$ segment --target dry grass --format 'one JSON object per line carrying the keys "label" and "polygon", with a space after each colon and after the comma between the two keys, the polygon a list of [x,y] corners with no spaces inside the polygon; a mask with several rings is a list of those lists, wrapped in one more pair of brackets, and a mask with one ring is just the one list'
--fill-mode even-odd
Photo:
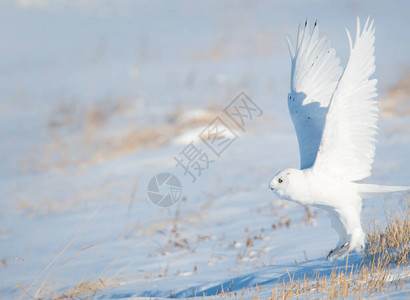
{"label": "dry grass", "polygon": [[116,285],[106,283],[100,279],[95,282],[83,282],[59,295],[53,297],[53,299],[59,300],[68,299],[92,299],[96,297],[98,293],[106,290],[110,287],[115,287]]}
{"label": "dry grass", "polygon": [[401,287],[403,282],[407,282],[408,271],[405,278],[400,275],[391,275],[389,266],[386,264],[379,264],[375,261],[367,265],[355,265],[349,266],[347,262],[345,268],[334,268],[330,275],[320,275],[320,273],[316,273],[310,277],[306,276],[302,279],[294,280],[289,273],[289,280],[285,280],[281,283],[277,283],[272,289],[271,295],[268,299],[288,299],[296,297],[301,297],[306,298],[317,297],[329,299],[334,299],[352,296],[360,298],[369,296],[377,292],[379,292]]}
{"label": "dry grass", "polygon": [[109,289],[121,285],[121,281],[116,280],[112,279],[103,281],[102,279],[98,279],[97,281],[93,282],[87,281],[79,283],[78,285],[63,292],[49,295],[43,295],[42,298],[44,297],[57,300],[73,299],[95,299],[102,295],[100,293],[109,293]]}
{"label": "dry grass", "polygon": [[158,125],[144,125],[136,118],[138,106],[134,100],[122,98],[114,99],[109,98],[95,103],[89,107],[75,101],[64,102],[56,108],[48,122],[49,140],[46,144],[37,146],[22,164],[22,171],[39,170],[54,168],[60,169],[75,165],[86,166],[97,164],[101,162],[128,154],[140,149],[149,149],[164,146],[185,130],[198,127],[204,127],[213,121],[220,109],[211,106],[202,110],[201,114],[183,112],[177,109],[169,114],[162,122],[154,122]]}
{"label": "dry grass", "polygon": [[[377,292],[388,291],[394,289],[400,289],[408,280],[410,274],[409,265],[410,227],[409,210],[405,212],[398,212],[391,214],[387,217],[387,225],[385,228],[374,225],[372,231],[367,234],[367,240],[368,244],[365,252],[363,261],[359,264],[349,266],[347,257],[345,268],[334,268],[330,275],[321,275],[317,273],[310,278],[306,276],[303,280],[294,280],[289,274],[289,280],[276,285],[273,289],[270,299],[283,299],[295,297],[324,297],[330,299],[342,298],[350,296],[357,298],[368,297]],[[395,267],[401,267],[401,269],[393,268]]]}
{"label": "dry grass", "polygon": [[366,256],[372,258],[375,256],[379,257],[379,256],[383,257],[383,261],[388,264],[392,264],[393,263],[399,265],[406,264],[410,257],[410,224],[409,211],[405,212],[395,212],[387,216],[387,227],[383,229],[382,227],[375,224],[373,224],[373,230],[367,234],[367,240],[369,244],[366,250]]}
{"label": "dry grass", "polygon": [[[348,256],[345,265],[334,267],[332,271],[324,273],[315,272],[302,278],[295,279],[293,274],[289,273],[285,278],[277,282],[268,292],[268,287],[259,285],[242,289],[241,291],[232,292],[228,286],[210,298],[217,299],[272,299],[310,298],[333,299],[349,297],[356,298],[371,298],[373,294],[381,292],[388,293],[394,290],[402,289],[408,282],[410,274],[408,248],[410,236],[410,223],[408,211],[397,213],[392,213],[387,218],[387,224],[385,228],[374,225],[372,230],[367,236],[368,246],[364,254],[364,259],[358,263],[351,263]],[[105,294],[109,294],[110,289],[120,285],[120,281],[105,279],[92,282],[88,281],[82,282],[72,288],[58,294],[49,294],[46,287],[43,283],[33,298],[44,296],[55,299],[92,299]],[[190,240],[182,236],[176,223],[171,231],[170,241],[166,246],[168,252],[174,249],[182,249],[190,251]],[[259,238],[254,236],[246,240],[246,250],[252,249],[253,243]],[[167,270],[165,269],[163,274],[155,274],[159,277],[166,276]],[[196,265],[190,274],[197,273]],[[198,241],[207,238],[198,236]],[[282,226],[286,226],[286,221],[282,220]],[[31,289],[27,289],[26,296]],[[246,233],[249,238],[249,233],[246,229]]]}
{"label": "dry grass", "polygon": [[390,214],[387,218],[387,226],[384,228],[374,225],[372,231],[367,234],[368,245],[361,263],[357,264],[349,264],[349,253],[344,267],[335,267],[330,274],[322,274],[316,272],[310,276],[305,275],[303,279],[294,279],[294,275],[288,274],[288,278],[276,283],[267,297],[267,290],[263,291],[262,286],[257,286],[242,290],[242,293],[222,291],[216,295],[224,299],[241,299],[246,298],[259,299],[263,298],[276,299],[307,298],[335,299],[348,297],[359,298],[367,298],[378,292],[388,292],[394,290],[403,289],[404,285],[408,283],[410,274],[409,263],[410,229],[409,211]]}

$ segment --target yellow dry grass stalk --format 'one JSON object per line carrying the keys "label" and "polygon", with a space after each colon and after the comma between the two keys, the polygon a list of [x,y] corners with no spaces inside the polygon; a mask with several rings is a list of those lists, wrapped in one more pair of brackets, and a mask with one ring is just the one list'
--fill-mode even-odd
{"label": "yellow dry grass stalk", "polygon": [[305,275],[303,279],[293,280],[292,276],[288,280],[284,280],[273,287],[269,299],[274,300],[278,299],[307,298],[337,299],[351,296],[356,297],[367,297],[376,292],[387,291],[402,288],[403,284],[407,282],[409,273],[407,269],[403,277],[403,274],[392,275],[389,265],[377,264],[377,262],[373,262],[368,265],[354,265],[347,268],[334,268],[330,275],[321,275],[317,272],[310,277]]}
{"label": "yellow dry grass stalk", "polygon": [[69,299],[92,299],[96,297],[98,292],[104,291],[113,286],[112,284],[108,284],[103,281],[100,278],[98,281],[94,282],[83,282],[72,288],[64,292],[60,295],[59,295],[52,298],[58,300]]}
{"label": "yellow dry grass stalk", "polygon": [[[334,267],[330,275],[322,274],[316,271],[310,277],[305,274],[303,279],[294,280],[294,275],[288,274],[288,279],[275,284],[269,296],[259,296],[260,286],[246,290],[245,297],[254,299],[265,298],[272,300],[280,299],[305,298],[335,299],[349,297],[359,298],[368,297],[375,293],[403,288],[404,284],[408,283],[410,273],[409,262],[410,228],[410,220],[408,212],[392,213],[387,217],[387,226],[384,228],[374,225],[372,231],[367,234],[368,245],[360,264],[349,264],[349,253],[344,267]],[[237,293],[221,293],[222,299],[237,299]]]}
{"label": "yellow dry grass stalk", "polygon": [[[128,154],[140,149],[150,149],[164,146],[186,130],[198,128],[198,133],[213,121],[221,109],[210,106],[203,109],[202,114],[189,116],[189,113],[178,110],[170,113],[162,125],[138,125],[138,121],[135,116],[131,116],[126,112],[136,109],[132,99],[109,99],[96,103],[90,107],[83,107],[76,103],[62,104],[51,117],[48,123],[50,137],[46,144],[36,146],[29,157],[22,162],[22,171],[27,172],[32,169],[39,170],[53,168],[65,168],[72,165],[87,166],[96,164]],[[118,118],[122,120],[119,124],[115,122]],[[82,149],[81,153],[77,149]]]}
{"label": "yellow dry grass stalk", "polygon": [[369,257],[378,256],[382,255],[385,259],[384,263],[395,263],[399,265],[404,264],[408,261],[409,257],[410,243],[410,220],[409,216],[410,210],[406,212],[395,212],[387,216],[387,225],[385,229],[381,228],[381,226],[373,223],[373,230],[367,234],[367,240],[369,244],[366,250],[366,255]]}
{"label": "yellow dry grass stalk", "polygon": [[[267,299],[274,300],[279,299],[306,298],[335,299],[349,297],[359,298],[370,297],[375,293],[401,289],[408,283],[410,274],[409,258],[410,224],[408,211],[390,214],[387,218],[387,224],[385,228],[374,225],[372,231],[367,234],[367,240],[368,244],[362,261],[357,264],[349,264],[349,252],[347,255],[346,264],[340,267],[334,266],[330,274],[321,274],[317,271],[310,276],[305,274],[303,279],[294,279],[294,274],[287,273],[288,278],[276,283],[269,292],[260,285],[244,288],[239,292],[231,291],[230,288],[222,289],[210,298],[215,299]],[[119,282],[109,282],[100,280],[95,282],[83,282],[59,295],[53,297],[53,299],[92,299],[100,292],[106,292],[111,288],[120,284]]]}

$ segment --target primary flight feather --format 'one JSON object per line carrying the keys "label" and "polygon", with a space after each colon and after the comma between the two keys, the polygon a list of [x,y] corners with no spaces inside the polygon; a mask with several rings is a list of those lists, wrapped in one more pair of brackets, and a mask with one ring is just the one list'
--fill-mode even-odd
{"label": "primary flight feather", "polygon": [[360,217],[362,206],[362,199],[387,193],[410,190],[410,187],[372,185],[356,183],[370,175],[375,152],[378,112],[376,97],[376,79],[370,79],[375,70],[374,39],[374,22],[368,18],[362,30],[358,17],[356,35],[354,43],[347,29],[347,33],[350,47],[350,57],[344,70],[339,66],[340,62],[328,39],[319,33],[319,25],[315,23],[312,30],[308,21],[299,26],[296,47],[287,39],[292,61],[290,89],[288,97],[288,107],[298,138],[300,154],[300,169],[287,169],[275,175],[270,184],[270,188],[282,198],[306,205],[311,205],[325,209],[328,213],[333,227],[339,235],[339,241],[335,249],[329,253],[328,258],[342,257],[349,250],[360,250],[364,248],[365,235],[361,226]]}

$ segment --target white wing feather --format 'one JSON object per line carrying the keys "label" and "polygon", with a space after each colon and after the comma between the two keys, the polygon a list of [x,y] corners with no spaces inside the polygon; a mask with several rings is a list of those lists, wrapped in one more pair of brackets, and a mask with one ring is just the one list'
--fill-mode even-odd
{"label": "white wing feather", "polygon": [[299,145],[301,169],[309,168],[315,163],[316,156],[322,137],[328,106],[332,95],[340,78],[342,71],[339,60],[336,56],[334,49],[330,47],[330,41],[323,35],[319,35],[319,27],[316,22],[311,33],[310,26],[307,20],[304,25],[300,24],[298,34],[296,46],[295,50],[288,38],[288,44],[292,62],[290,92],[288,96],[288,105],[290,114],[297,134]]}
{"label": "white wing feather", "polygon": [[346,29],[350,45],[350,55],[348,63],[332,98],[328,113],[321,143],[313,171],[351,181],[357,181],[369,176],[375,153],[375,148],[377,129],[378,109],[376,99],[376,79],[368,80],[375,70],[374,41],[374,33],[373,20],[370,24],[368,19],[361,33],[359,19],[357,19],[357,30],[355,43],[353,44],[348,30]]}

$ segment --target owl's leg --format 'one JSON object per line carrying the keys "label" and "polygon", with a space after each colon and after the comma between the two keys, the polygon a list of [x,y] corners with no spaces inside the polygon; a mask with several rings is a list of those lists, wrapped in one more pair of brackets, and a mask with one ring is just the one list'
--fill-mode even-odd
{"label": "owl's leg", "polygon": [[342,221],[340,214],[335,210],[329,210],[329,216],[331,223],[332,228],[338,233],[339,239],[339,240],[335,248],[335,250],[342,247],[344,245],[350,241],[344,224]]}
{"label": "owl's leg", "polygon": [[347,208],[334,210],[330,214],[333,228],[338,232],[339,236],[339,241],[335,249],[330,252],[327,258],[331,260],[335,258],[340,258],[346,255],[349,250],[354,250],[361,251],[364,247],[364,242],[365,236],[360,223],[360,214],[361,210],[354,207],[345,207]]}
{"label": "owl's leg", "polygon": [[365,243],[365,234],[362,228],[361,223],[360,217],[361,211],[361,207],[360,205],[360,209],[356,209],[350,208],[345,214],[346,230],[350,238],[350,249],[352,250],[361,251],[364,249]]}
{"label": "owl's leg", "polygon": [[333,210],[329,210],[329,215],[331,222],[332,226],[338,234],[339,236],[339,240],[335,248],[328,253],[327,259],[331,261],[335,258],[340,258],[344,256],[349,248],[349,237],[345,229],[345,227],[342,221],[338,212]]}

